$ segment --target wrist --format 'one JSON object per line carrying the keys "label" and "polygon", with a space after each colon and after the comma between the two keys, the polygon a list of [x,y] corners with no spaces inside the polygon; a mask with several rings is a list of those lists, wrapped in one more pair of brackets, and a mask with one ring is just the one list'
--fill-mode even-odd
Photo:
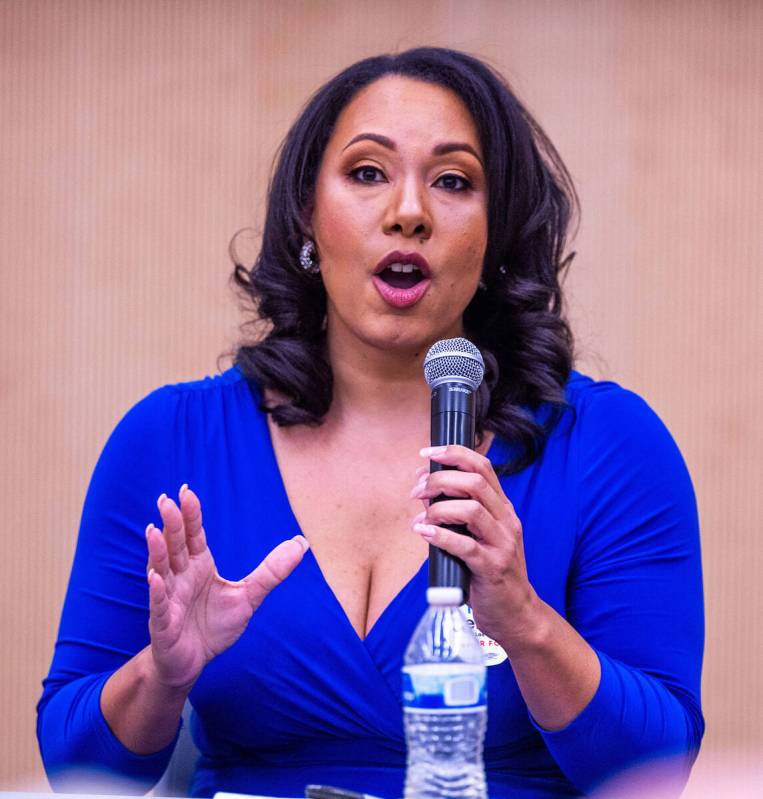
{"label": "wrist", "polygon": [[520,611],[514,615],[511,626],[498,641],[507,653],[509,659],[513,661],[528,656],[534,656],[544,651],[551,637],[551,615],[553,611],[531,588],[527,599]]}
{"label": "wrist", "polygon": [[187,696],[187,690],[168,687],[160,680],[149,646],[139,652],[111,675],[104,685],[100,697],[100,707],[105,722],[113,734],[129,751],[139,755],[154,754],[168,745],[176,736],[181,715]]}
{"label": "wrist", "polygon": [[171,704],[183,704],[187,698],[197,678],[183,685],[175,685],[165,679],[154,657],[152,648],[149,644],[145,649],[140,652],[137,657],[139,668],[139,678],[145,690],[156,696],[157,700]]}

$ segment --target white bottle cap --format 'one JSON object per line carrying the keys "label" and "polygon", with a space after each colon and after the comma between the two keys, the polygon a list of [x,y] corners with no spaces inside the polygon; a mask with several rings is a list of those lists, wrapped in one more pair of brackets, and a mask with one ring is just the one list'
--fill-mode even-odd
{"label": "white bottle cap", "polygon": [[428,587],[426,596],[428,604],[438,606],[460,606],[463,602],[463,590],[459,587]]}

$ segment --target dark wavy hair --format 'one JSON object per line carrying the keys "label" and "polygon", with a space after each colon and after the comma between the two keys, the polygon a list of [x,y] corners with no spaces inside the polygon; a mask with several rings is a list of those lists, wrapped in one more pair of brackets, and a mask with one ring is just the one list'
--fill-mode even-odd
{"label": "dark wavy hair", "polygon": [[308,234],[317,177],[323,154],[340,113],[360,90],[386,75],[399,75],[443,86],[458,95],[471,113],[480,138],[488,186],[488,238],[483,273],[486,290],[478,290],[463,314],[465,335],[480,348],[486,363],[486,376],[477,398],[477,432],[479,439],[488,429],[512,444],[512,460],[498,469],[499,473],[518,472],[541,455],[549,434],[565,410],[564,387],[573,366],[573,338],[564,314],[560,277],[573,255],[564,258],[568,227],[578,205],[572,179],[550,141],[501,76],[479,59],[455,50],[428,47],[365,59],[345,69],[314,93],[282,144],[271,181],[260,252],[251,271],[238,262],[232,245],[233,278],[269,329],[258,341],[239,346],[234,360],[251,385],[274,390],[285,400],[268,407],[262,398],[260,407],[280,425],[320,424],[332,402],[333,378],[325,347],[326,294],[320,277],[306,273],[299,265],[299,251]]}

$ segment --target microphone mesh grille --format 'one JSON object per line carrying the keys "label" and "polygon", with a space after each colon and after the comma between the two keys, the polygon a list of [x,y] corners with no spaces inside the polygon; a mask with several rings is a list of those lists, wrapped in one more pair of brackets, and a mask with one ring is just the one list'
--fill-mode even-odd
{"label": "microphone mesh grille", "polygon": [[472,391],[476,391],[483,379],[484,373],[484,361],[478,348],[471,342],[463,337],[437,341],[429,350],[424,360],[424,372],[427,383],[432,387],[449,379],[467,383]]}

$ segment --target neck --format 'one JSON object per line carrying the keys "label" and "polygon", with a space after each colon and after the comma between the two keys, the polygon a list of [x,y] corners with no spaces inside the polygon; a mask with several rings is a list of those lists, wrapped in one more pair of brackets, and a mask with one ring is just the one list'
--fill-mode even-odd
{"label": "neck", "polygon": [[[430,345],[405,353],[394,350],[382,350],[372,347],[359,347],[355,341],[348,345],[328,335],[328,351],[334,379],[332,403],[323,429],[327,434],[338,427],[363,432],[364,440],[375,437],[388,444],[410,434],[420,439],[422,447],[429,443],[429,431],[431,391],[423,376],[423,360]],[[476,448],[479,453],[486,454],[494,437],[492,432],[485,432]],[[370,434],[376,430],[376,436]]]}
{"label": "neck", "polygon": [[410,350],[382,349],[368,345],[358,345],[357,341],[349,342],[343,337],[329,335],[327,343],[329,357],[333,374],[333,396],[330,415],[346,419],[350,417],[361,418],[372,416],[379,422],[389,418],[399,423],[404,419],[428,413],[431,392],[423,377],[423,360],[429,345]]}

